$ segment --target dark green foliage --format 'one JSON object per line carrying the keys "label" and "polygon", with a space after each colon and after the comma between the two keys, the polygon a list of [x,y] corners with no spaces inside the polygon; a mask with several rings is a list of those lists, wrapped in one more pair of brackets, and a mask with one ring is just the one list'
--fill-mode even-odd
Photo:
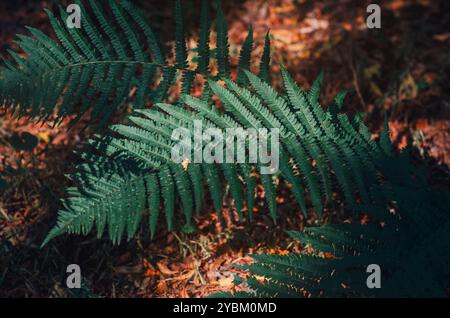
{"label": "dark green foliage", "polygon": [[217,54],[216,52],[217,57],[219,72],[219,76],[229,77],[230,70],[229,57],[229,51],[228,32],[227,30],[228,28],[222,9],[220,0],[216,0],[217,14]]}
{"label": "dark green foliage", "polygon": [[[102,125],[108,124],[110,117],[128,101],[134,109],[141,109],[150,104],[163,101],[167,96],[168,91],[175,82],[178,73],[182,81],[182,92],[189,94],[196,73],[209,77],[210,53],[210,1],[203,0],[201,9],[197,64],[197,68],[193,70],[189,67],[184,28],[182,1],[175,0],[174,18],[176,27],[175,38],[175,64],[171,65],[167,62],[156,36],[143,14],[131,2],[124,0],[120,1],[108,0],[110,11],[98,1],[75,1],[82,9],[81,29],[67,28],[66,23],[67,13],[60,5],[59,16],[46,10],[58,42],[34,28],[28,28],[30,36],[18,35],[17,44],[28,57],[24,59],[19,53],[9,50],[12,61],[4,58],[4,66],[0,70],[0,103],[17,112],[21,116],[28,115],[44,122],[57,110],[58,121],[75,114],[74,123],[86,112],[92,109],[92,117]],[[227,26],[219,1],[217,1],[217,58],[220,72],[219,76],[230,76]],[[248,63],[241,66],[248,69]]]}
{"label": "dark green foliage", "polygon": [[[111,239],[117,243],[126,234],[128,240],[132,237],[145,210],[150,209],[150,231],[153,236],[159,217],[158,208],[161,204],[169,230],[181,225],[186,229],[193,229],[192,216],[199,213],[203,199],[203,185],[209,190],[215,210],[220,214],[223,197],[223,183],[226,183],[238,214],[243,217],[244,206],[253,207],[255,189],[258,179],[265,189],[267,205],[274,222],[277,218],[276,187],[272,175],[260,174],[263,164],[222,164],[190,163],[186,167],[171,160],[171,150],[175,143],[172,137],[173,129],[182,128],[191,135],[191,144],[197,133],[194,129],[194,120],[200,120],[205,128],[214,128],[224,131],[228,128],[280,128],[280,168],[277,177],[291,185],[291,192],[305,216],[309,199],[319,215],[334,191],[342,191],[345,195],[348,207],[356,211],[358,204],[354,198],[365,192],[367,203],[374,200],[368,193],[367,185],[373,181],[376,162],[386,156],[381,147],[370,138],[366,128],[358,118],[352,119],[343,114],[332,114],[324,110],[318,102],[319,84],[315,85],[313,90],[305,92],[295,84],[287,72],[283,70],[287,99],[283,98],[267,83],[248,71],[243,71],[251,87],[244,88],[225,78],[225,87],[212,80],[208,81],[208,89],[220,99],[225,111],[220,111],[204,100],[187,95],[181,97],[182,104],[171,105],[160,103],[148,110],[137,110],[128,118],[129,124],[112,126],[111,133],[92,142],[100,156],[85,156],[86,162],[74,178],[79,190],[71,190],[71,197],[65,201],[57,225],[50,233],[46,241],[64,233],[87,234],[96,223],[98,235],[102,234],[107,223]],[[180,206],[184,220],[175,224],[176,207]]]}
{"label": "dark green foliage", "polygon": [[[372,189],[378,198],[377,202],[362,208],[372,219],[372,223],[364,225],[356,223],[306,228],[304,232],[290,232],[291,237],[303,243],[311,245],[316,252],[326,252],[334,255],[334,259],[324,259],[315,254],[293,254],[284,256],[266,255],[254,255],[255,263],[243,267],[253,275],[263,276],[265,280],[259,281],[252,275],[247,281],[252,292],[240,293],[234,296],[265,297],[437,297],[447,297],[450,278],[449,262],[450,240],[450,191],[446,189],[434,189],[427,183],[424,172],[419,169],[413,169],[406,153],[396,157],[390,156],[380,163],[386,179],[382,186],[377,186]],[[369,275],[366,271],[368,264],[378,264],[381,269],[381,288],[369,289],[365,283]]]}

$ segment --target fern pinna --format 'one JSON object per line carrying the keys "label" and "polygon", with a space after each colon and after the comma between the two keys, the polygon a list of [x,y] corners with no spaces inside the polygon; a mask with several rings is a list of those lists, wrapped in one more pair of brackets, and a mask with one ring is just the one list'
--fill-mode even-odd
{"label": "fern pinna", "polygon": [[[406,152],[398,156],[391,155],[380,163],[386,178],[382,186],[374,186],[372,191],[376,192],[377,201],[362,208],[370,218],[368,225],[357,222],[350,224],[332,224],[306,228],[303,232],[289,231],[290,237],[313,248],[314,253],[282,255],[253,255],[254,263],[238,267],[249,271],[250,275],[245,281],[249,291],[233,294],[238,297],[447,297],[450,278],[449,264],[450,238],[450,216],[448,207],[450,203],[450,191],[429,186],[425,171],[411,165]],[[366,271],[370,264],[377,264],[381,271],[380,288],[369,288],[367,282],[370,272]],[[212,297],[225,296],[231,296],[231,294],[217,294]],[[237,278],[236,283],[240,285],[244,281]]]}
{"label": "fern pinna", "polygon": [[192,217],[200,212],[203,198],[203,184],[209,190],[215,210],[220,214],[224,193],[223,180],[227,184],[237,212],[242,218],[244,211],[249,211],[249,219],[254,204],[256,183],[260,182],[265,190],[268,209],[275,222],[277,217],[276,204],[276,186],[271,175],[261,173],[262,164],[190,163],[186,167],[171,160],[171,150],[174,145],[171,132],[183,126],[195,138],[194,121],[201,121],[204,127],[215,128],[223,131],[228,128],[276,128],[280,130],[279,172],[277,176],[287,183],[301,211],[306,215],[306,209],[309,199],[317,214],[321,214],[325,204],[330,203],[332,190],[342,190],[349,208],[356,210],[361,203],[369,204],[373,199],[367,186],[376,183],[377,161],[385,156],[383,148],[371,139],[370,134],[358,116],[351,118],[339,112],[343,98],[339,98],[325,111],[318,101],[322,75],[318,77],[311,89],[307,92],[298,87],[287,72],[282,70],[285,90],[284,95],[278,94],[269,84],[249,71],[244,71],[250,87],[242,87],[228,79],[224,78],[225,87],[218,81],[208,80],[208,89],[220,99],[224,111],[220,111],[206,100],[183,94],[180,102],[173,105],[158,103],[150,110],[137,110],[128,118],[129,124],[112,125],[110,134],[91,140],[96,151],[83,155],[86,161],[72,177],[78,187],[69,189],[70,197],[63,201],[64,209],[60,212],[57,224],[49,234],[45,242],[63,233],[87,234],[95,225],[98,235],[102,235],[107,224],[110,238],[116,243],[120,242],[126,232],[128,240],[133,237],[144,214],[148,210],[150,231],[153,236],[163,206],[165,222],[171,231],[175,227],[176,202],[180,203],[184,221],[177,224],[190,232],[193,228]]}
{"label": "fern pinna", "polygon": [[[126,102],[130,102],[134,109],[143,109],[147,104],[161,102],[166,98],[169,90],[177,81],[177,77],[181,77],[181,92],[189,94],[197,75],[201,77],[229,76],[229,60],[227,27],[219,1],[217,1],[217,48],[214,56],[219,67],[218,74],[212,74],[210,70],[210,35],[211,31],[210,4],[208,0],[203,0],[201,6],[200,26],[198,46],[192,50],[197,52],[197,67],[188,61],[188,53],[184,31],[183,12],[181,0],[175,0],[175,64],[169,64],[155,34],[144,15],[129,1],[107,0],[108,6],[102,5],[102,1],[87,1],[75,0],[81,10],[81,28],[70,28],[66,26],[67,13],[63,7],[59,6],[59,16],[46,9],[58,42],[54,40],[39,30],[28,26],[29,36],[19,35],[16,43],[23,52],[8,51],[11,57],[4,60],[4,65],[0,70],[0,98],[1,104],[22,116],[27,115],[45,122],[56,110],[58,121],[72,114],[74,123],[87,111],[92,110],[91,117],[101,125],[107,124],[112,115]],[[253,38],[249,37],[243,50],[242,67],[248,67]],[[262,64],[262,72],[267,72],[267,67]],[[113,19],[108,18],[109,10]],[[268,63],[267,57],[263,60]]]}

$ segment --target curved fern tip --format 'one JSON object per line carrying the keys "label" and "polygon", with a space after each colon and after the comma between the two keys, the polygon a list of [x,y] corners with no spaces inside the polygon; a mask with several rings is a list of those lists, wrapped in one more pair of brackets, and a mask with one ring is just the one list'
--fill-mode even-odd
{"label": "curved fern tip", "polygon": [[[57,228],[53,228],[47,235],[42,243],[41,242],[40,249],[41,249],[45,247],[49,242],[55,238],[58,234],[55,234],[55,232],[52,232]],[[61,232],[59,235],[62,234]]]}
{"label": "curved fern tip", "polygon": [[[199,164],[190,166],[186,173],[169,164],[173,146],[172,131],[180,126],[192,132],[195,120],[200,120],[211,128],[281,129],[280,172],[275,176],[292,185],[292,194],[301,211],[306,215],[306,195],[319,216],[335,189],[342,189],[351,204],[352,194],[363,193],[366,177],[361,168],[372,168],[378,146],[370,140],[370,134],[362,123],[339,113],[344,94],[338,95],[329,109],[331,116],[320,105],[320,85],[324,77],[322,69],[308,93],[299,87],[284,65],[279,63],[284,82],[284,92],[280,93],[271,84],[270,52],[270,28],[266,35],[258,72],[250,72],[254,27],[252,23],[241,51],[236,82],[231,79],[227,23],[217,0],[217,41],[216,58],[220,75],[210,75],[210,22],[208,1],[202,1],[201,24],[198,48],[198,64],[196,72],[187,67],[187,52],[180,0],[176,0],[176,34],[175,49],[176,65],[169,65],[153,31],[139,11],[128,1],[110,1],[114,24],[109,22],[100,2],[91,0],[89,14],[92,18],[83,19],[85,26],[80,30],[69,30],[64,27],[64,11],[57,19],[50,10],[44,9],[49,16],[58,40],[53,40],[40,31],[27,27],[34,36],[33,41],[22,35],[18,45],[33,52],[25,60],[11,50],[16,63],[6,63],[5,77],[12,76],[11,80],[2,81],[8,103],[20,108],[19,115],[29,112],[43,124],[57,110],[61,118],[70,115],[80,117],[88,111],[106,124],[122,104],[134,104],[133,114],[125,121],[103,134],[96,133],[89,142],[98,154],[87,151],[71,178],[76,187],[71,188],[58,224],[43,241],[41,247],[60,234],[69,233],[86,234],[96,227],[99,234],[106,228],[112,241],[117,244],[126,232],[131,239],[145,214],[149,210],[151,238],[155,231],[160,209],[164,210],[168,229],[177,228],[178,202],[189,226],[183,230],[191,231],[192,211],[199,211],[202,201],[202,192],[206,185],[211,193],[214,210],[220,218],[223,200],[223,182],[228,183],[240,220],[245,200],[248,207],[248,218],[251,219],[257,181],[263,184],[268,209],[275,224],[277,220],[277,182],[266,176],[252,177],[252,172],[262,168],[257,161],[237,166]],[[181,81],[181,93],[176,103],[165,104],[176,81]],[[195,80],[193,75],[201,75],[203,79],[201,98],[190,94]],[[224,105],[225,111],[210,106],[214,92]],[[386,149],[388,139],[385,132],[380,145]],[[19,77],[24,85],[16,85]],[[148,104],[156,106],[145,110]],[[61,99],[61,107],[55,107]]]}

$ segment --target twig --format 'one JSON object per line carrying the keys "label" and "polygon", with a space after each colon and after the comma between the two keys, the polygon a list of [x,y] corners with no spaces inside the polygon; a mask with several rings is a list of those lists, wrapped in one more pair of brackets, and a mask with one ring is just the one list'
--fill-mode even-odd
{"label": "twig", "polygon": [[1,207],[0,208],[0,212],[5,219],[9,222],[11,221],[10,217],[6,214],[5,210]]}
{"label": "twig", "polygon": [[[353,84],[355,88],[356,92],[364,111],[367,111],[367,107],[363,97],[361,91],[359,84],[357,71],[354,64],[354,52],[355,50],[354,45],[355,41],[354,36],[354,31],[356,28],[355,22],[353,22],[352,25],[352,29],[350,35],[350,49],[351,53],[350,58],[350,67],[352,72],[353,80]],[[353,13],[354,17],[356,14],[354,11]]]}
{"label": "twig", "polygon": [[201,264],[201,263],[195,256],[195,254],[190,245],[181,240],[178,235],[174,232],[172,233],[174,236],[179,242],[179,243],[187,248],[193,257],[195,262],[195,274],[198,275],[199,278],[203,286],[204,285],[206,284],[206,280],[205,280],[200,272],[199,268],[199,264]]}

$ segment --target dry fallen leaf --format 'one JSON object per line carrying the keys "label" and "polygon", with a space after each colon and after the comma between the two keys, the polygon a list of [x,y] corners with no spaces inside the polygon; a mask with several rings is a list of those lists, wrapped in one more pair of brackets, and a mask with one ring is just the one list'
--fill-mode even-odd
{"label": "dry fallen leaf", "polygon": [[145,270],[144,275],[144,276],[148,277],[160,275],[159,271],[158,271],[152,266],[148,260],[144,258],[143,261],[143,266]]}
{"label": "dry fallen leaf", "polygon": [[280,204],[280,203],[284,203],[285,202],[285,198],[283,197],[277,197],[276,200],[276,202]]}
{"label": "dry fallen leaf", "polygon": [[324,252],[323,255],[324,258],[327,259],[335,259],[336,257],[335,258],[334,254],[328,252]]}
{"label": "dry fallen leaf", "polygon": [[168,287],[166,282],[164,281],[166,280],[159,280],[156,288],[159,293],[161,294],[165,294],[167,291]]}
{"label": "dry fallen leaf", "polygon": [[165,275],[169,275],[169,276],[177,274],[177,272],[170,269],[164,264],[162,262],[158,262],[157,265],[157,266],[161,273]]}

